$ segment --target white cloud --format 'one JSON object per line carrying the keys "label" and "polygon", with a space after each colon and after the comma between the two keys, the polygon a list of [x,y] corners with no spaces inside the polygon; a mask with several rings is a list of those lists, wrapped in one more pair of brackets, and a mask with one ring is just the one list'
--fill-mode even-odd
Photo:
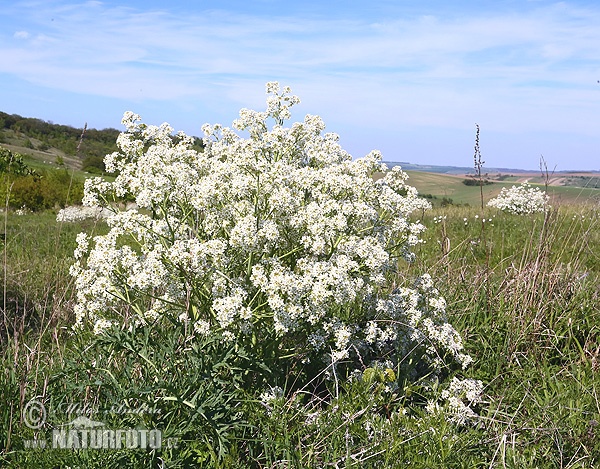
{"label": "white cloud", "polygon": [[500,132],[561,131],[596,135],[596,117],[600,96],[596,80],[600,78],[600,9],[583,9],[564,3],[509,13],[467,11],[453,16],[389,17],[358,19],[306,16],[262,16],[215,10],[181,16],[162,11],[143,11],[99,2],[71,3],[54,1],[13,4],[10,16],[27,19],[13,38],[29,41],[0,41],[1,71],[45,87],[112,98],[190,102],[201,101],[229,108],[262,106],[265,80],[277,79],[292,86],[303,99],[305,112],[322,113],[337,125],[361,125],[366,129],[418,128],[428,126],[471,130],[476,120]]}

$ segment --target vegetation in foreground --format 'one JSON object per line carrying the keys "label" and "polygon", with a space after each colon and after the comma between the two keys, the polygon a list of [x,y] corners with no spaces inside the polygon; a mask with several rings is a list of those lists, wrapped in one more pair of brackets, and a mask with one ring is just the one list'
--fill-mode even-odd
{"label": "vegetation in foreground", "polygon": [[[439,289],[445,295],[452,321],[464,337],[467,350],[476,361],[465,376],[484,382],[486,398],[476,425],[464,427],[448,421],[444,414],[430,414],[386,391],[387,377],[375,374],[369,383],[360,382],[346,388],[318,421],[316,408],[306,406],[302,390],[287,396],[274,395],[268,403],[245,401],[246,428],[232,433],[227,457],[221,460],[222,467],[245,467],[240,461],[259,461],[253,467],[348,467],[544,467],[596,467],[600,460],[600,307],[600,245],[597,207],[567,206],[526,218],[485,209],[485,229],[481,211],[470,207],[435,208],[422,218],[428,229],[418,252],[419,261],[407,269],[406,276],[427,270],[437,277]],[[71,389],[60,390],[55,384],[68,383],[84,392],[91,383],[69,371],[82,358],[78,353],[94,343],[93,336],[75,338],[71,334],[73,294],[71,278],[67,275],[78,231],[106,233],[106,225],[90,221],[71,224],[57,224],[53,213],[8,216],[6,236],[6,306],[2,332],[3,362],[1,419],[2,459],[8,467],[54,467],[64,465],[94,467],[109,463],[150,468],[149,455],[139,451],[105,452],[54,450],[25,450],[22,443],[36,434],[23,425],[21,410],[32,397],[45,395],[51,382],[55,401],[70,400]],[[201,356],[190,357],[188,363],[174,362],[179,346],[173,337],[141,337],[129,337],[119,352],[124,354],[129,346],[154,351],[153,379],[133,390],[141,395],[168,384],[181,390],[199,385],[192,369],[200,364]],[[180,415],[164,428],[173,435],[189,435],[200,441],[209,433],[205,425],[194,421],[179,408]],[[167,467],[177,467],[174,461],[187,459],[174,449],[152,456],[156,468],[163,459]],[[122,404],[121,395],[114,393],[98,404],[104,409]],[[114,390],[127,390],[132,384],[126,376],[115,376]],[[204,454],[209,468],[218,450]],[[120,424],[130,425],[120,414],[111,416]]]}
{"label": "vegetation in foreground", "polygon": [[[5,214],[4,287],[2,338],[3,364],[0,444],[4,464],[14,467],[98,467],[107,465],[129,467],[592,467],[600,461],[599,435],[600,407],[598,399],[600,245],[597,206],[555,206],[550,210],[526,216],[507,214],[490,208],[444,207],[417,214],[428,229],[415,249],[416,262],[399,264],[395,282],[399,285],[428,271],[445,297],[450,320],[465,340],[466,352],[476,361],[467,369],[448,368],[440,376],[419,367],[412,380],[401,379],[403,366],[358,364],[360,372],[354,380],[335,375],[318,376],[308,383],[298,382],[301,363],[280,357],[290,365],[272,387],[258,380],[266,374],[251,347],[211,338],[189,341],[186,321],[174,320],[158,329],[134,322],[109,334],[73,333],[75,290],[69,272],[79,230],[98,236],[110,232],[104,222],[56,223],[54,214]],[[161,448],[111,450],[32,448],[31,446],[81,415],[110,428],[160,428],[165,442]],[[473,414],[456,413],[449,403],[469,400]],[[31,401],[44,404],[48,415],[35,414]],[[406,354],[408,361],[419,357]],[[476,386],[481,381],[484,394]]]}

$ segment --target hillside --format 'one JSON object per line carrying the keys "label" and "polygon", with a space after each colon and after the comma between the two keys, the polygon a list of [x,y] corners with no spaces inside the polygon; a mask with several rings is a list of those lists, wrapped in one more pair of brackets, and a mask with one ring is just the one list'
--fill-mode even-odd
{"label": "hillside", "polygon": [[[421,195],[436,197],[431,199],[435,205],[439,205],[445,198],[453,204],[463,204],[476,205],[480,204],[480,190],[478,186],[468,186],[462,183],[466,175],[454,175],[408,170],[410,184],[417,188]],[[547,188],[553,204],[562,203],[572,204],[590,201],[600,201],[600,189],[591,187],[580,187],[564,185],[559,185],[562,181],[554,177],[554,184]],[[500,181],[494,180],[489,184],[483,186],[483,193],[485,202],[497,195],[503,187],[510,187],[527,179],[534,185],[544,186],[538,174],[538,178],[513,177]],[[581,176],[581,181],[587,181],[590,177]]]}
{"label": "hillside", "polygon": [[[103,160],[106,155],[117,150],[116,141],[120,131],[113,128],[99,130],[91,128],[76,128],[44,121],[40,119],[24,117],[19,115],[0,112],[0,145],[14,152],[22,154],[26,163],[33,168],[46,169],[63,165],[71,169],[94,173],[101,173],[105,171]],[[195,137],[197,150],[202,148],[202,139]]]}
{"label": "hillside", "polygon": [[90,172],[104,172],[103,159],[106,154],[116,151],[116,140],[120,131],[113,129],[86,129],[84,134],[83,129],[44,121],[40,119],[23,117],[19,115],[0,112],[0,144],[14,152],[18,152],[28,157],[30,166],[50,166],[58,164],[74,169],[79,169]]}
{"label": "hillside", "polygon": [[[401,166],[404,170],[455,175],[473,174],[474,171],[472,166],[468,167],[463,166],[429,165],[417,164],[406,162],[394,162],[384,161],[388,167]],[[483,167],[483,171],[491,177],[514,175],[517,177],[539,177],[540,171],[525,170],[516,168],[488,167]],[[600,178],[600,171],[596,170],[562,170],[560,171],[553,171],[553,174],[567,177],[570,175],[592,175]]]}

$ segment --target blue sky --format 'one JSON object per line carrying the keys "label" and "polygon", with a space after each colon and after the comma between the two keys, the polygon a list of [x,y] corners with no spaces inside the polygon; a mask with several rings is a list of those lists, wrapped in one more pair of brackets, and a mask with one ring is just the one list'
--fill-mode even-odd
{"label": "blue sky", "polygon": [[352,1],[192,1],[136,0],[132,1],[18,0],[3,4],[0,17],[0,110],[78,127],[119,128],[123,111],[135,111],[149,124],[168,122],[176,129],[198,136],[204,122],[230,125],[242,107],[264,109],[264,83],[274,80],[289,86],[302,99],[292,118],[300,121],[306,113],[322,115],[329,131],[339,133],[343,147],[357,158],[377,148],[387,160],[425,164],[471,166],[476,123],[481,126],[481,150],[487,167],[537,169],[542,154],[551,169],[600,169],[600,4],[596,1],[411,1],[394,0]]}

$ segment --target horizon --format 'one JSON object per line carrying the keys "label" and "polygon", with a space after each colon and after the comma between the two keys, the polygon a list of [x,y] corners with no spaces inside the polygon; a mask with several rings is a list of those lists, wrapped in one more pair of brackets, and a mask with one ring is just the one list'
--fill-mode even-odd
{"label": "horizon", "polygon": [[200,136],[203,123],[220,123],[229,127],[241,108],[265,109],[265,83],[272,80],[291,87],[303,102],[292,110],[292,122],[302,120],[305,114],[319,114],[330,132],[339,134],[342,147],[358,158],[377,148],[385,161],[437,166],[469,167],[472,163],[476,124],[481,127],[480,144],[485,167],[537,171],[541,155],[555,171],[600,171],[600,137],[596,127],[600,97],[600,5],[590,1],[485,1],[480,3],[431,1],[415,5],[387,0],[363,4],[352,1],[285,3],[269,0],[251,2],[223,1],[214,9],[205,3],[142,1],[104,1],[29,0],[12,2],[0,12],[2,111],[79,128],[87,123],[90,128],[123,130],[120,117],[129,110],[141,115],[145,123],[158,125],[164,122],[191,135]]}
{"label": "horizon", "polygon": [[[389,165],[399,165],[404,168],[404,166],[416,166],[424,168],[430,167],[435,168],[440,168],[445,167],[466,170],[471,170],[475,171],[474,167],[470,166],[446,164],[439,165],[437,164],[423,164],[406,161],[394,161],[387,159],[382,159],[382,163]],[[540,168],[534,169],[527,169],[503,167],[489,167],[483,166],[482,170],[494,171],[497,170],[504,170],[531,173],[532,172],[541,172]],[[578,172],[585,173],[599,173],[600,170],[580,169],[564,169],[560,170],[556,169],[548,172],[552,174],[557,172],[560,173],[574,173]],[[77,130],[83,130],[83,127],[75,127],[57,122],[49,121],[45,121],[52,125],[66,125],[74,128]],[[120,130],[114,127],[106,127],[99,129],[88,126],[87,130]],[[19,116],[26,119],[39,119],[33,116]],[[408,168],[407,171],[415,170],[419,172],[424,170]],[[0,112],[11,114],[4,111],[0,109]],[[196,135],[192,135],[190,136],[199,137]]]}

